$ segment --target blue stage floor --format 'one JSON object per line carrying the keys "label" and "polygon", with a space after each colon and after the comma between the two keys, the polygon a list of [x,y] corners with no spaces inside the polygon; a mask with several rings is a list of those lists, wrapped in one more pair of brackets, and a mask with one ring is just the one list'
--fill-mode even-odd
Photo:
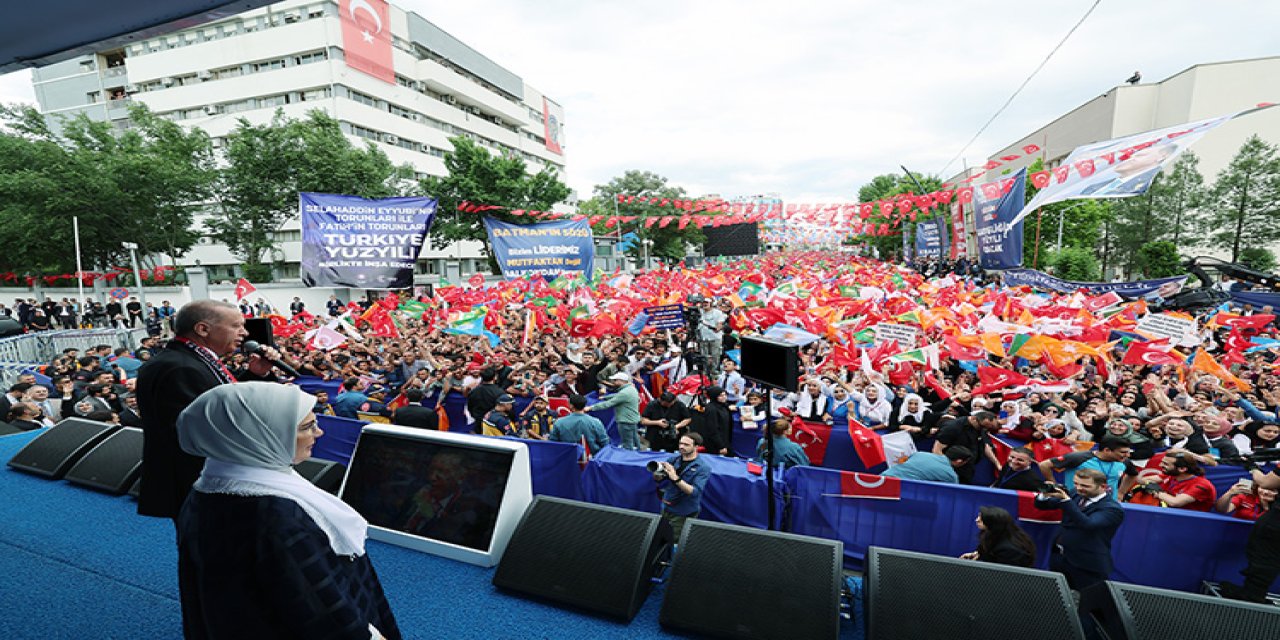
{"label": "blue stage floor", "polygon": [[[176,579],[176,550],[170,521],[137,516],[133,499],[106,495],[60,481],[50,481],[4,468],[0,468],[0,597],[0,637],[6,640],[180,638],[181,631]],[[657,622],[664,587],[657,587],[631,624],[623,624],[501,594],[490,583],[493,571],[372,541],[367,546],[405,638],[484,639],[587,639],[688,637],[665,632]],[[5,463],[37,434],[31,433],[0,437],[0,461]],[[842,639],[859,638],[862,631],[847,620],[842,626]]]}

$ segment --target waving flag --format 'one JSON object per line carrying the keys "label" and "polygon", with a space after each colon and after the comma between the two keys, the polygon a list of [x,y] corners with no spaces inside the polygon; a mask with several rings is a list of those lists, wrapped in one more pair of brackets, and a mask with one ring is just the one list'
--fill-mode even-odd
{"label": "waving flag", "polygon": [[484,321],[488,310],[486,307],[476,307],[471,311],[460,314],[451,320],[444,332],[450,334],[479,336],[485,333]]}
{"label": "waving flag", "polygon": [[1142,342],[1131,342],[1120,364],[1133,365],[1173,365],[1180,364],[1182,360],[1170,353],[1171,348],[1166,338],[1158,341]]}
{"label": "waving flag", "polygon": [[972,391],[973,395],[983,395],[1001,389],[1013,386],[1028,384],[1032,380],[1017,372],[997,367],[981,366],[978,370],[979,377],[981,384]]}
{"label": "waving flag", "polygon": [[821,336],[797,327],[785,324],[779,323],[772,326],[764,332],[763,337],[788,343],[803,347],[819,340]]}
{"label": "waving flag", "polygon": [[234,293],[238,301],[244,300],[258,290],[249,282],[245,278],[240,278],[236,285]]}
{"label": "waving flag", "polygon": [[310,345],[317,349],[327,351],[341,346],[346,340],[347,337],[327,325],[321,327],[315,331],[311,339]]}

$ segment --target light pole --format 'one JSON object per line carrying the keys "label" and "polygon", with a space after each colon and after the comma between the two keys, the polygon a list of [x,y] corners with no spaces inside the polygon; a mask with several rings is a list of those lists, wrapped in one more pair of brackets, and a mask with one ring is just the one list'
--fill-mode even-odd
{"label": "light pole", "polygon": [[653,243],[652,239],[645,238],[641,242],[643,250],[643,269],[647,271],[650,267],[650,253]]}
{"label": "light pole", "polygon": [[144,311],[146,310],[146,299],[140,275],[139,265],[136,254],[138,246],[136,243],[126,242],[122,246],[130,251],[133,270],[138,291],[139,299]]}

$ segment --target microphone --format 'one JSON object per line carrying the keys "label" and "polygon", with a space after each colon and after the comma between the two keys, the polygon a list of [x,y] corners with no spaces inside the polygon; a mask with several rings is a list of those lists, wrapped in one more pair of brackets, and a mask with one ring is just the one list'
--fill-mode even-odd
{"label": "microphone", "polygon": [[[247,340],[242,343],[241,350],[248,355],[258,354],[265,359],[267,358],[263,346],[255,340]],[[294,369],[279,359],[268,359],[273,366],[291,377],[296,378],[301,375]]]}

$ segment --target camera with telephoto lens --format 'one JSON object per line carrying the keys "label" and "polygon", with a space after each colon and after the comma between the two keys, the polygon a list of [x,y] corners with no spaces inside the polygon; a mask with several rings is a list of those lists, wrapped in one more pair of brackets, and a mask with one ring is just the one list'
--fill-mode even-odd
{"label": "camera with telephoto lens", "polygon": [[647,463],[646,468],[652,474],[654,481],[660,481],[668,479],[668,474],[663,468],[660,462],[655,460],[652,460]]}
{"label": "camera with telephoto lens", "polygon": [[1054,482],[1044,482],[1039,490],[1040,493],[1046,495],[1053,493],[1056,491],[1060,491],[1064,493],[1069,493],[1068,489],[1064,485]]}

